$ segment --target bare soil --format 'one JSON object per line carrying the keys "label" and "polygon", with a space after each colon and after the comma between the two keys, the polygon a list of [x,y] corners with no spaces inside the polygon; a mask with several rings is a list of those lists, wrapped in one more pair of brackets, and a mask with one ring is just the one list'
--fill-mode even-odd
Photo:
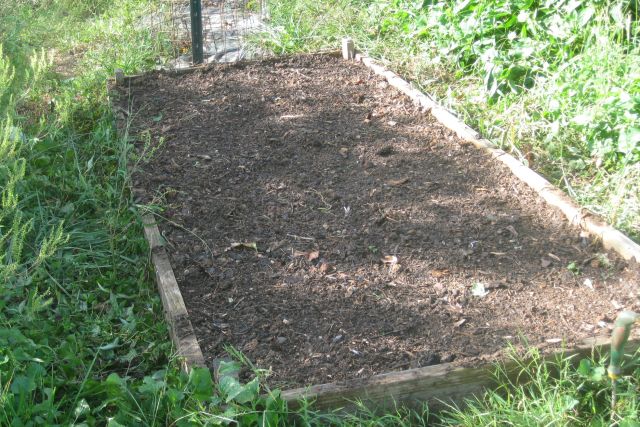
{"label": "bare soil", "polygon": [[619,309],[638,309],[638,270],[583,236],[502,166],[454,135],[363,66],[327,56],[305,56],[255,63],[221,65],[184,75],[159,72],[133,80],[116,102],[130,113],[140,159],[133,179],[139,202],[160,206],[160,227],[200,345],[208,361],[225,356],[225,344],[241,349],[258,367],[272,369],[271,385],[289,387],[361,378],[379,373],[454,361],[466,366],[497,359],[509,342],[544,347],[570,346],[584,338],[607,333]]}

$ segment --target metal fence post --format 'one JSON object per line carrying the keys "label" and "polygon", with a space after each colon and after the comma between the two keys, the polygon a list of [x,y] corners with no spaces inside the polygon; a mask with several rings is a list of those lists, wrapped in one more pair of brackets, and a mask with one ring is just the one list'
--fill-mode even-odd
{"label": "metal fence post", "polygon": [[202,17],[202,9],[201,0],[191,0],[190,3],[191,31],[193,64],[202,64],[204,59],[203,54],[203,40]]}

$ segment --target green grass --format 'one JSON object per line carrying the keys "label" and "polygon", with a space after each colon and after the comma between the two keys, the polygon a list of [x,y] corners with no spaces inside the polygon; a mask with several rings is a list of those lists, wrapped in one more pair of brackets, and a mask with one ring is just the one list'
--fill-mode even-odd
{"label": "green grass", "polygon": [[[319,412],[308,402],[291,414],[276,390],[269,390],[264,383],[266,372],[251,366],[255,378],[244,384],[229,378],[214,385],[208,370],[196,369],[189,376],[180,372],[162,316],[161,304],[152,282],[148,251],[130,191],[127,167],[132,154],[131,141],[117,135],[104,81],[117,67],[131,73],[148,70],[172,56],[173,48],[160,32],[139,25],[140,19],[163,5],[153,0],[100,0],[89,2],[66,0],[22,0],[0,3],[0,355],[0,426],[62,425],[190,426],[195,425],[416,426],[439,422],[427,412],[402,409],[376,415],[363,406],[350,415]],[[503,388],[461,411],[453,409],[440,420],[440,424],[477,425],[528,422],[532,425],[607,420],[610,391],[599,365],[584,362],[579,371],[563,364],[559,380],[549,377],[546,365],[532,364],[525,369],[531,379],[525,387]],[[329,3],[343,10],[297,1],[295,15],[285,3],[273,3],[273,20],[289,26],[271,38],[270,46],[285,53],[335,44],[343,34],[359,34],[383,56],[387,45],[358,25],[380,17],[386,7],[369,2]],[[621,381],[618,414],[631,426],[636,417],[637,374]],[[250,362],[231,349],[237,360],[224,367],[230,373]],[[405,70],[418,69],[412,55],[397,63]],[[622,168],[628,187],[635,184],[633,172]],[[307,14],[310,7],[321,20],[312,23]],[[440,68],[435,68],[443,82],[451,77]],[[606,86],[593,86],[595,101]],[[592,67],[604,65],[595,56]],[[612,180],[612,171],[600,178]],[[358,19],[343,19],[355,13]]]}
{"label": "green grass", "polygon": [[478,399],[468,401],[465,408],[452,407],[441,416],[440,422],[446,425],[469,426],[555,426],[575,425],[607,426],[614,422],[621,426],[637,426],[640,422],[638,415],[637,371],[633,377],[628,377],[617,385],[618,400],[613,415],[611,409],[611,385],[604,367],[586,359],[581,360],[577,368],[572,365],[570,358],[544,362],[537,351],[530,349],[524,363],[522,355],[515,358],[519,369],[518,384],[502,370],[497,370],[496,377],[501,386]]}
{"label": "green grass", "polygon": [[261,42],[276,53],[307,51],[339,46],[340,38],[348,35],[355,39],[358,48],[384,62],[451,109],[496,144],[510,151],[564,189],[583,206],[599,214],[636,240],[640,239],[640,195],[637,184],[640,179],[640,51],[637,25],[628,1],[563,1],[503,0],[431,1],[333,0],[320,3],[307,0],[271,0],[270,5],[272,29]]}
{"label": "green grass", "polygon": [[[4,47],[0,62],[1,115],[0,120],[0,186],[3,190],[0,217],[0,403],[0,425],[168,425],[172,420],[183,426],[193,416],[202,424],[224,412],[218,407],[210,407],[213,391],[208,371],[195,371],[189,378],[180,373],[175,363],[158,296],[150,280],[147,249],[130,195],[126,168],[131,145],[116,134],[105,88],[105,79],[117,66],[132,72],[150,69],[165,52],[163,42],[146,29],[135,24],[140,16],[156,7],[151,1],[94,2],[90,8],[84,2],[52,1],[35,2],[1,3],[0,44]],[[64,62],[70,52],[78,53],[71,62]]]}

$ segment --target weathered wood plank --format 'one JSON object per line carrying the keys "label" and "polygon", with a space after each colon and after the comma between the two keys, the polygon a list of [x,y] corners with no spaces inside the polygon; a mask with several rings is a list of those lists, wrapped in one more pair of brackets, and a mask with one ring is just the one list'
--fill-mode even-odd
{"label": "weathered wood plank", "polygon": [[156,220],[154,216],[150,214],[142,216],[142,218],[144,229],[144,233],[147,241],[152,251],[159,247],[164,247],[165,241],[158,229]]}
{"label": "weathered wood plank", "polygon": [[[462,404],[464,400],[479,396],[488,389],[496,387],[495,377],[496,365],[489,365],[467,368],[457,368],[450,364],[442,364],[427,367],[377,375],[367,379],[325,384],[283,391],[282,396],[291,408],[298,407],[298,402],[303,399],[315,402],[314,407],[318,409],[352,408],[354,400],[361,400],[372,409],[381,410],[394,407],[397,403],[409,406],[419,406],[428,402],[433,409],[451,403]],[[582,358],[600,354],[604,356],[609,352],[609,337],[600,337],[586,341],[576,348],[549,354],[544,360],[553,360],[561,356],[573,356],[572,361],[577,364]],[[504,370],[515,384],[521,380],[521,365],[513,361],[507,361],[502,363]],[[636,339],[629,342],[626,349],[627,354],[634,353],[640,346],[640,340]]]}
{"label": "weathered wood plank", "polygon": [[181,294],[167,253],[163,246],[164,241],[152,215],[143,216],[145,235],[152,252],[152,262],[154,267],[157,287],[162,301],[166,320],[169,324],[170,334],[175,346],[179,357],[183,358],[182,369],[188,372],[193,367],[206,367],[205,360],[188,316],[188,313]]}

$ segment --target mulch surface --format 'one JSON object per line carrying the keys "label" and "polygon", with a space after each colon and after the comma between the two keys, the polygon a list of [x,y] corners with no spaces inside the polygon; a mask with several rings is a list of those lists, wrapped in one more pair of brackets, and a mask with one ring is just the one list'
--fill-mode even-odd
{"label": "mulch surface", "polygon": [[471,366],[496,359],[509,343],[527,343],[545,348],[571,345],[586,337],[607,334],[619,309],[638,309],[638,270],[584,237],[500,164],[458,138],[364,66],[328,56],[303,56],[256,63],[222,65],[180,76],[159,72],[135,79],[116,102],[132,112],[132,133],[138,136],[138,153],[143,153],[133,180],[139,202],[162,206],[160,226],[197,337],[207,361],[226,356],[225,345],[234,345],[259,367],[272,369],[271,385],[289,387],[367,377],[374,374],[450,362]]}

